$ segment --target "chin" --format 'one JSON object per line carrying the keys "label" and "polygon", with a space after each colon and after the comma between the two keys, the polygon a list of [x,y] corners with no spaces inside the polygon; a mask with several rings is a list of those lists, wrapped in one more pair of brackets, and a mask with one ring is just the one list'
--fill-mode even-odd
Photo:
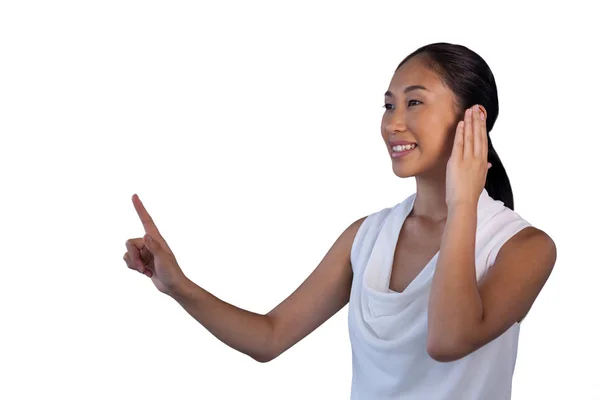
{"label": "chin", "polygon": [[426,176],[436,177],[439,175],[445,175],[446,167],[448,160],[445,156],[441,155],[433,157],[424,157],[422,153],[409,154],[404,157],[396,158],[391,158],[393,171],[396,176],[403,178]]}
{"label": "chin", "polygon": [[396,158],[391,158],[392,164],[392,168],[395,175],[401,178],[407,178],[414,177],[422,173],[424,167],[422,158],[418,147],[409,153],[402,157]]}
{"label": "chin", "polygon": [[407,178],[416,176],[419,172],[413,167],[412,169],[410,166],[406,165],[401,165],[393,164],[393,171],[395,175],[401,178]]}

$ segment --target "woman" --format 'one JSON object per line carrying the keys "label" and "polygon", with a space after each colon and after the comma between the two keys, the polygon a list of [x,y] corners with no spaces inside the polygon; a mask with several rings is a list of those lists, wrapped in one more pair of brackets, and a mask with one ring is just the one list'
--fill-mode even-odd
{"label": "woman", "polygon": [[380,130],[390,156],[394,173],[401,178],[416,177],[417,191],[403,202],[354,221],[342,233],[314,271],[298,289],[266,315],[249,312],[222,301],[190,281],[180,269],[175,258],[136,194],[132,200],[146,231],[145,237],[127,240],[125,260],[129,267],[147,275],[160,291],[173,297],[201,324],[224,343],[262,363],[274,359],[302,339],[349,303],[349,325],[353,354],[352,399],[509,399],[520,325],[549,276],[556,259],[556,247],[551,238],[515,213],[510,182],[488,136],[498,115],[498,100],[494,76],[483,59],[467,47],[437,42],[414,51],[398,65],[385,96],[385,109]]}

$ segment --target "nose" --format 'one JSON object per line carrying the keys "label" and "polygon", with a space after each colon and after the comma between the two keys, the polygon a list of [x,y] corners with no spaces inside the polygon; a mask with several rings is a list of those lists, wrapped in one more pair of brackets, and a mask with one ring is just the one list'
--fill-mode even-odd
{"label": "nose", "polygon": [[395,109],[391,110],[388,110],[385,114],[383,118],[383,123],[385,128],[389,133],[396,132],[402,132],[406,130],[406,126],[405,117],[403,111],[399,109]]}

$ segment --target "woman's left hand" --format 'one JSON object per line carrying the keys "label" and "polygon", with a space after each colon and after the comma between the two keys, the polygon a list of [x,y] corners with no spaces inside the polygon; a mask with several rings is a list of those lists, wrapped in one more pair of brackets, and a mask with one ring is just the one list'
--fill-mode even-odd
{"label": "woman's left hand", "polygon": [[476,206],[485,185],[487,171],[492,165],[487,162],[488,148],[485,116],[478,104],[466,110],[464,120],[458,123],[452,153],[447,165],[446,176],[446,203],[449,208],[461,204],[471,204]]}

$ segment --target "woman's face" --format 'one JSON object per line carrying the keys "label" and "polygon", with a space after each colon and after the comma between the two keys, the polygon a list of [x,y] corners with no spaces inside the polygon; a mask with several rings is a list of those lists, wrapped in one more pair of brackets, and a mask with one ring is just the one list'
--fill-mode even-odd
{"label": "woman's face", "polygon": [[[450,89],[444,86],[442,82],[434,72],[424,66],[420,58],[416,56],[408,61],[399,69],[394,74],[385,97],[385,110],[382,119],[381,132],[392,161],[394,173],[400,177],[406,177],[429,174],[438,175],[445,171],[446,164],[450,156],[457,124],[462,119],[462,115],[456,106],[454,96]],[[416,147],[400,157],[393,157],[392,143],[401,140],[416,143]],[[414,88],[415,84],[424,88]]]}

